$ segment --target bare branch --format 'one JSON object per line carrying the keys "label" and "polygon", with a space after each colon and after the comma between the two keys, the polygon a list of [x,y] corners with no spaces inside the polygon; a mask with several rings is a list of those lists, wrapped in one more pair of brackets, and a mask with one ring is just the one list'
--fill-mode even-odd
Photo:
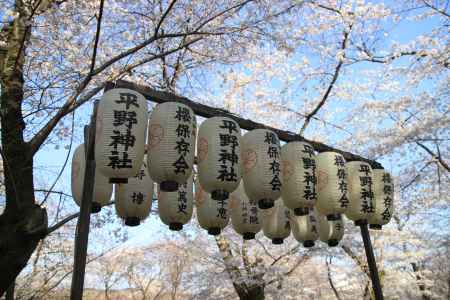
{"label": "bare branch", "polygon": [[70,221],[74,219],[78,218],[79,214],[79,212],[73,214],[68,216],[57,223],[51,226],[47,229],[47,233],[46,234],[48,235],[55,231]]}
{"label": "bare branch", "polygon": [[[325,103],[329,97],[330,94],[337,80],[344,62],[345,58],[345,51],[343,57],[339,59],[339,61],[335,69],[332,79],[327,88],[322,98],[313,110],[307,115],[304,123],[300,131],[300,135],[303,135],[312,118],[317,114],[320,109]],[[348,30],[345,29],[343,35],[343,40],[341,46],[341,50],[344,51],[346,50],[348,38],[352,28],[352,24],[350,24]]]}
{"label": "bare branch", "polygon": [[158,33],[161,26],[167,16],[173,7],[176,2],[176,0],[173,0],[169,5],[165,12],[163,14],[156,27],[154,32],[154,36],[158,36]]}
{"label": "bare branch", "polygon": [[327,268],[327,275],[330,286],[332,289],[336,297],[336,299],[340,300],[342,299],[333,282],[331,271],[331,266],[330,268],[331,261],[332,259],[330,255],[328,262],[328,258],[325,258],[325,260]]}

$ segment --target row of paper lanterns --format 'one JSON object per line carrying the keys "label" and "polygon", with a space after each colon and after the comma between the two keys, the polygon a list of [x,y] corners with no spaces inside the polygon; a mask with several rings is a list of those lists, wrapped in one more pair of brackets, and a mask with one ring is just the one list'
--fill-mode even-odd
{"label": "row of paper lanterns", "polygon": [[[284,227],[292,227],[295,235],[306,227],[317,228],[311,224],[315,219],[318,224],[323,217],[329,224],[342,222],[341,213],[357,223],[368,221],[374,229],[389,222],[393,212],[393,187],[390,175],[382,169],[372,169],[368,163],[359,161],[346,162],[341,154],[333,152],[323,152],[316,155],[312,146],[303,142],[291,142],[280,147],[279,139],[274,132],[264,129],[251,130],[242,136],[239,125],[232,119],[224,117],[209,118],[201,124],[197,134],[195,115],[188,106],[173,101],[156,105],[148,120],[146,99],[134,90],[122,89],[113,89],[104,94],[98,108],[95,145],[96,169],[94,195],[94,210],[109,201],[112,191],[112,183],[116,183],[115,200],[117,212],[130,225],[138,224],[149,212],[153,193],[153,180],[158,185],[158,207],[162,221],[175,229],[179,229],[189,220],[192,213],[192,178],[195,149],[197,145],[197,180],[196,189],[207,195],[206,208],[201,205],[196,208],[200,223],[218,222],[218,226],[209,226],[213,233],[222,228],[225,220],[213,221],[218,206],[231,197],[231,211],[233,227],[246,238],[251,238],[258,226],[251,222],[261,210],[272,221],[263,226],[267,235],[273,236],[274,229],[285,211],[292,210],[291,225]],[[84,153],[81,145],[74,154],[72,170],[72,187],[75,200],[81,199]],[[242,224],[255,225],[255,230],[241,230]],[[104,201],[100,201],[99,193],[104,193]],[[149,137],[145,146],[146,130]],[[240,213],[240,218],[232,217]],[[274,242],[280,241],[273,237]]]}

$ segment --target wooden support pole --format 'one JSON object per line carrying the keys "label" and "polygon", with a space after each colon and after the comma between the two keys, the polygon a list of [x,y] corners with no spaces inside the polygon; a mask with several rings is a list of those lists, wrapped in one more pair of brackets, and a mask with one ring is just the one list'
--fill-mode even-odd
{"label": "wooden support pole", "polygon": [[121,80],[116,81],[118,82],[106,82],[105,91],[114,88],[125,88],[134,90],[140,93],[150,101],[160,103],[172,101],[182,103],[190,107],[194,111],[196,115],[207,118],[218,116],[222,116],[230,118],[236,121],[242,129],[249,130],[263,128],[274,131],[280,139],[286,142],[295,141],[304,141],[311,144],[317,152],[333,151],[342,154],[347,161],[364,161],[371,165],[372,168],[383,168],[381,164],[373,160],[368,159],[352,153],[337,149],[322,143],[306,139],[300,135],[292,132],[275,128],[243,118],[226,110],[219,108],[211,107],[171,93],[156,90],[144,85],[139,85],[132,82]]}
{"label": "wooden support pole", "polygon": [[95,140],[96,118],[98,102],[97,100],[94,104],[93,114],[91,117],[91,121],[89,126],[85,126],[84,134],[85,148],[85,156],[86,162],[83,186],[82,198],[79,217],[78,219],[75,239],[74,254],[74,262],[72,278],[71,293],[70,300],[81,300],[83,296],[84,283],[86,260],[88,244],[90,221],[90,215],[94,190],[95,170]]}
{"label": "wooden support pole", "polygon": [[383,300],[383,294],[378,272],[375,258],[371,241],[367,222],[361,222],[359,225],[364,245],[367,260],[369,268],[371,281],[372,281],[372,285],[376,300]]}

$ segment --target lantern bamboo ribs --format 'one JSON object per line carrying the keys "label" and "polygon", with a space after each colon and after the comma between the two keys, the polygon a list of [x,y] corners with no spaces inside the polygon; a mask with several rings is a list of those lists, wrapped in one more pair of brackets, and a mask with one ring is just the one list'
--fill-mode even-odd
{"label": "lantern bamboo ribs", "polygon": [[238,124],[232,119],[221,117],[213,117],[204,121],[200,126],[197,140],[198,174],[198,178],[199,182],[205,191],[211,194],[212,199],[217,200],[224,200],[228,199],[230,193],[238,187],[241,180],[241,130]]}
{"label": "lantern bamboo ribs", "polygon": [[96,128],[95,155],[96,165],[99,171],[110,179],[110,183],[126,183],[128,178],[136,175],[140,169],[144,156],[145,132],[146,134],[148,117],[147,108],[147,103],[144,97],[139,93],[133,90],[118,88],[105,92],[99,104],[96,119]]}
{"label": "lantern bamboo ribs", "polygon": [[[82,198],[85,172],[86,168],[86,161],[85,154],[86,150],[84,144],[80,144],[75,150],[73,156],[71,170],[71,187],[72,195],[77,205],[81,207]],[[95,172],[94,187],[93,198],[91,208],[91,213],[96,213],[100,212],[102,206],[108,204],[111,198],[113,190],[113,185],[109,182],[108,178],[103,175],[97,170]]]}

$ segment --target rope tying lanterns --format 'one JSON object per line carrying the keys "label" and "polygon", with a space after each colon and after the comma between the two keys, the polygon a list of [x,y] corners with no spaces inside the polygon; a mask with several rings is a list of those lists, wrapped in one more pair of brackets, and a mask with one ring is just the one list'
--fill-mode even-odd
{"label": "rope tying lanterns", "polygon": [[195,195],[196,210],[198,223],[203,229],[207,230],[208,234],[213,235],[218,235],[227,225],[229,223],[230,215],[229,199],[213,200],[209,194],[205,192],[199,182],[197,181],[195,185],[196,194]]}
{"label": "rope tying lanterns", "polygon": [[163,191],[159,186],[158,195],[158,209],[160,218],[163,223],[169,226],[169,230],[178,231],[182,230],[184,224],[188,223],[192,216],[193,210],[193,176],[190,176],[186,183],[178,185],[177,191],[169,192]]}
{"label": "rope tying lanterns", "polygon": [[391,220],[393,213],[394,208],[393,204],[394,192],[394,187],[393,180],[390,174],[383,169],[373,169],[373,182],[374,208],[373,212],[369,214],[369,218],[368,219],[371,229],[375,229],[379,230],[383,228],[381,227],[386,224]]}
{"label": "rope tying lanterns", "polygon": [[128,183],[124,184],[115,184],[115,206],[117,215],[121,218],[125,220],[125,225],[130,226],[138,226],[142,220],[144,220],[150,213],[152,204],[154,183],[153,182],[148,174],[146,163],[143,163],[138,173],[133,177],[128,179]]}
{"label": "rope tying lanterns", "polygon": [[213,117],[206,120],[200,125],[197,142],[198,164],[198,175],[199,181],[205,191],[210,192],[213,200],[224,200],[228,198],[229,194],[235,190],[239,185],[241,179],[240,160],[240,147],[241,131],[239,125],[232,119],[221,117]]}
{"label": "rope tying lanterns", "polygon": [[[83,189],[86,164],[85,153],[85,149],[84,144],[80,144],[75,150],[72,158],[71,175],[71,187],[72,195],[77,205],[81,207]],[[91,208],[92,213],[96,213],[100,212],[102,206],[105,206],[110,200],[112,195],[113,185],[109,183],[108,178],[104,176],[97,170],[95,171],[94,186],[94,191],[93,200]]]}
{"label": "rope tying lanterns", "polygon": [[191,174],[194,161],[194,152],[196,132],[196,119],[194,113],[188,106],[175,102],[168,102],[156,105],[150,116],[148,127],[148,160],[149,174],[154,181],[159,184],[161,191],[166,192],[173,192],[178,190],[178,184],[185,184]]}
{"label": "rope tying lanterns", "polygon": [[148,113],[147,112],[147,103],[144,97],[137,92],[132,90],[119,88],[110,90],[103,94],[98,107],[96,122],[96,130],[95,153],[96,166],[100,172],[109,178],[111,183],[126,183],[128,178],[136,175],[140,168],[144,157],[145,134],[147,126]]}
{"label": "rope tying lanterns", "polygon": [[312,146],[304,142],[291,142],[281,146],[281,152],[283,171],[283,184],[281,188],[282,198],[285,206],[292,210],[295,215],[308,215],[309,210],[313,208],[317,199],[316,188],[317,179],[316,176],[316,163],[314,150]]}
{"label": "rope tying lanterns", "polygon": [[243,180],[246,193],[251,200],[256,201],[260,209],[267,209],[273,207],[274,201],[280,197],[281,193],[282,179],[282,169],[280,155],[280,143],[277,135],[272,131],[264,129],[256,129],[248,132],[243,136],[241,150],[243,169]]}
{"label": "rope tying lanterns", "polygon": [[323,152],[316,155],[317,173],[317,201],[316,206],[318,213],[325,215],[328,220],[337,220],[340,218],[339,214],[344,213],[348,206],[349,202],[347,191],[347,174],[345,166],[345,159],[341,154],[334,152]]}
{"label": "rope tying lanterns", "polygon": [[349,205],[345,212],[345,214],[349,219],[354,221],[355,225],[359,225],[363,222],[367,222],[367,219],[370,213],[374,211],[373,199],[372,176],[372,170],[369,164],[364,162],[354,161],[346,163],[346,169],[348,176],[348,191]]}
{"label": "rope tying lanterns", "polygon": [[290,222],[294,238],[299,242],[303,244],[303,246],[307,248],[315,246],[315,241],[317,240],[319,235],[318,228],[318,223],[315,211],[311,209],[307,215],[300,215],[302,216],[291,215]]}
{"label": "rope tying lanterns", "polygon": [[256,235],[261,229],[262,224],[261,219],[260,211],[256,202],[249,199],[247,195],[244,190],[243,183],[241,183],[238,188],[238,189],[233,192],[230,197],[231,199],[230,205],[231,209],[231,218],[233,229],[240,235],[242,235],[244,240],[249,240],[254,239]]}
{"label": "rope tying lanterns", "polygon": [[262,223],[263,231],[264,235],[272,241],[272,244],[283,244],[284,239],[285,239],[290,235],[291,229],[289,222],[290,212],[284,205],[282,199],[277,199],[274,204],[274,207],[262,211]]}

